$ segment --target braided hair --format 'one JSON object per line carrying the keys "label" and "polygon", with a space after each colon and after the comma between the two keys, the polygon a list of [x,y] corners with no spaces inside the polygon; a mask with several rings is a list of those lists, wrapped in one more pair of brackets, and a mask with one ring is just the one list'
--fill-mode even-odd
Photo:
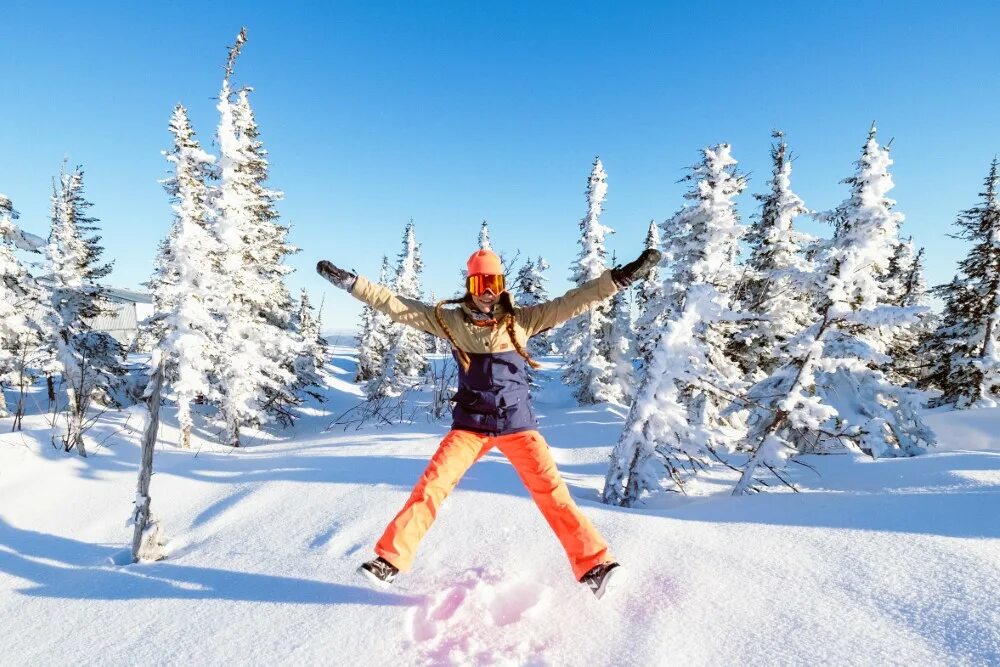
{"label": "braided hair", "polygon": [[[471,361],[467,352],[459,348],[450,329],[447,325],[443,316],[443,306],[450,304],[462,304],[470,297],[468,293],[462,297],[440,301],[435,304],[434,309],[435,319],[443,331],[456,354],[464,371],[468,371]],[[531,358],[529,354],[518,341],[515,329],[515,321],[513,304],[507,291],[500,296],[509,312],[503,319],[508,335],[515,349],[533,369],[539,368],[540,364]]]}

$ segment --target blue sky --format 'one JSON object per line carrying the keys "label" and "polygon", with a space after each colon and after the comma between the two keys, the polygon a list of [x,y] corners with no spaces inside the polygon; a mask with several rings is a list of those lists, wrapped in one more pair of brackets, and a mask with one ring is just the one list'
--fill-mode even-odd
{"label": "blue sky", "polygon": [[51,179],[64,157],[86,169],[87,193],[102,224],[115,285],[133,286],[148,278],[157,242],[167,231],[172,213],[157,180],[166,174],[167,122],[174,104],[184,102],[204,143],[211,144],[216,120],[214,106],[228,45],[243,24],[250,38],[235,75],[237,84],[254,86],[253,104],[272,163],[272,184],[287,194],[279,208],[302,252],[292,258],[290,285],[326,299],[326,328],[353,328],[360,307],[313,275],[314,263],[322,257],[372,275],[384,253],[396,256],[404,223],[413,217],[426,264],[425,286],[449,296],[484,218],[490,222],[495,248],[549,259],[552,293],[567,288],[591,161],[599,153],[610,177],[604,222],[618,231],[608,244],[624,260],[639,252],[649,219],[663,220],[681,205],[679,179],[703,146],[727,140],[752,183],[740,202],[744,220],[756,210],[749,194],[765,188],[771,128],[783,128],[796,155],[793,186],[811,208],[827,209],[839,202],[871,121],[877,119],[882,141],[892,140],[898,209],[905,214],[904,232],[927,247],[929,281],[948,281],[965,245],[946,236],[957,211],[974,205],[990,160],[1000,149],[1000,4],[992,2],[727,3],[458,2],[252,3],[7,3],[0,24],[0,191],[12,197],[27,230],[46,234]]}

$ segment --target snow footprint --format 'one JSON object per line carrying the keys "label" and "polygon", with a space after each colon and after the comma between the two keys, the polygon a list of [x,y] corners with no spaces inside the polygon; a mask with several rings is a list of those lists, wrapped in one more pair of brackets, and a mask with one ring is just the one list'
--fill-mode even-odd
{"label": "snow footprint", "polygon": [[503,581],[500,575],[476,568],[465,572],[456,583],[424,598],[411,612],[409,629],[411,638],[427,664],[523,664],[545,665],[544,647],[540,643],[518,638],[525,633],[511,631],[510,625],[535,617],[546,606],[548,588],[528,580]]}

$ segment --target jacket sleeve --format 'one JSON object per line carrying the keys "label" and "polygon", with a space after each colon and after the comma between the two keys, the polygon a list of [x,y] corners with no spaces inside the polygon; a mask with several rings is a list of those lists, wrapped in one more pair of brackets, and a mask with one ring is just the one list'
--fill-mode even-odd
{"label": "jacket sleeve", "polygon": [[395,322],[412,327],[442,338],[448,338],[438,323],[434,313],[434,307],[418,300],[400,296],[383,286],[372,282],[362,276],[358,276],[350,292],[354,297],[370,305],[377,310],[385,314]]}
{"label": "jacket sleeve", "polygon": [[520,309],[518,318],[528,337],[549,329],[585,312],[601,301],[615,294],[618,290],[612,278],[610,270],[606,270],[602,275],[571,290],[562,296],[545,302]]}

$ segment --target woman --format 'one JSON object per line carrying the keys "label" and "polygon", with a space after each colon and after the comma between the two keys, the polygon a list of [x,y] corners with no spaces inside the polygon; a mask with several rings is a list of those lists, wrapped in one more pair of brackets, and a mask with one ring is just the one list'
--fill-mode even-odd
{"label": "woman", "polygon": [[[647,249],[639,258],[625,266],[615,268],[551,301],[522,308],[515,306],[506,287],[500,259],[488,249],[475,252],[467,262],[467,292],[464,297],[431,305],[397,295],[383,287],[322,260],[316,268],[326,279],[398,322],[449,340],[459,367],[458,391],[454,397],[453,423],[406,502],[375,546],[376,558],[361,565],[359,572],[379,584],[387,585],[410,568],[418,545],[435,518],[439,506],[472,464],[495,446],[509,459],[565,550],[576,578],[601,598],[618,567],[605,542],[575,504],[557,470],[546,443],[538,430],[530,399],[524,364],[537,367],[525,348],[528,339],[590,309],[646,273],[660,260],[659,251]],[[459,304],[458,308],[443,308],[447,304]]]}

